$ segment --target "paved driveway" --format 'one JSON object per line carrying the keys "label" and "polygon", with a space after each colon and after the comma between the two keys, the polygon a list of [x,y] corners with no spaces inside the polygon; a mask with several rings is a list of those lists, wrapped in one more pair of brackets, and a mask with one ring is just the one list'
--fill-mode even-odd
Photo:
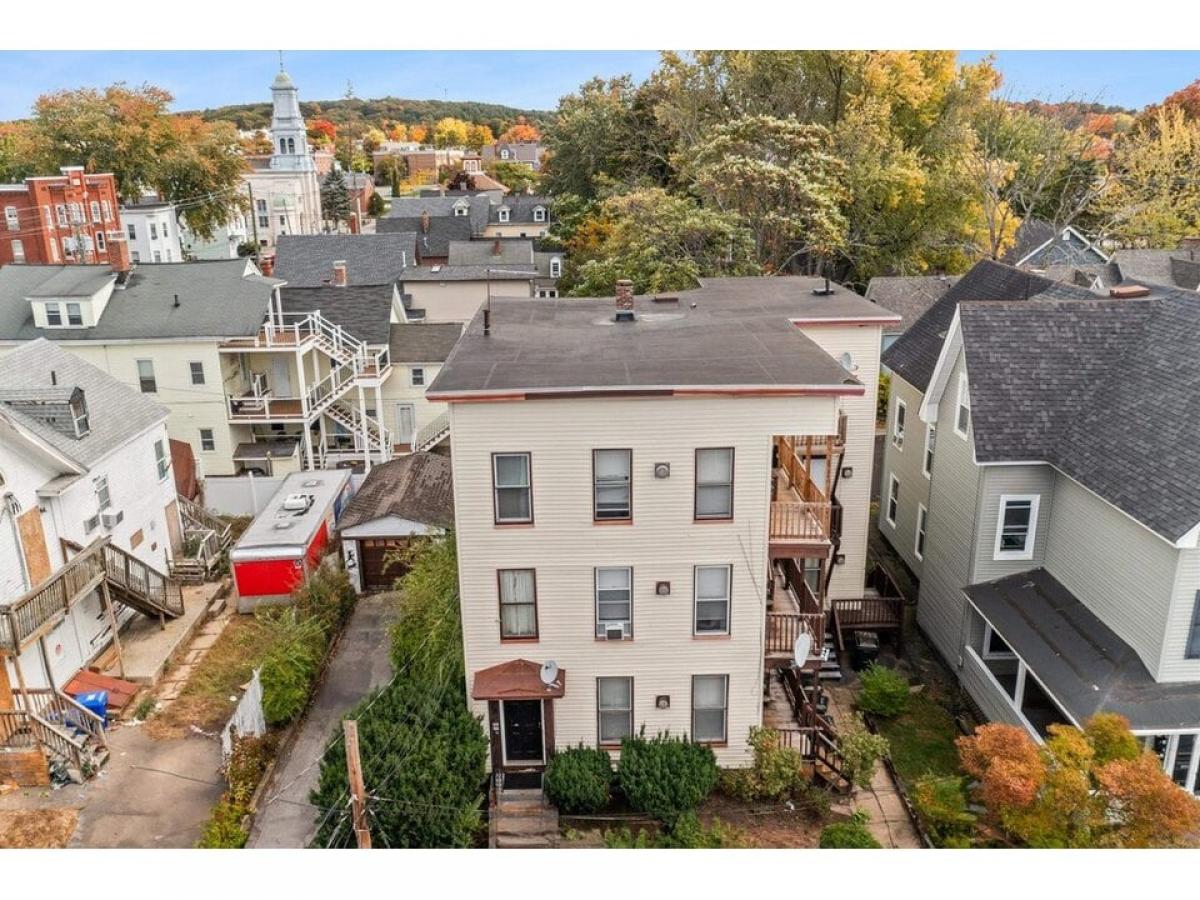
{"label": "paved driveway", "polygon": [[249,847],[302,848],[308,845],[316,829],[315,810],[307,805],[309,793],[317,784],[320,766],[316,763],[344,713],[374,688],[386,683],[392,674],[389,656],[388,627],[394,618],[397,606],[395,593],[370,595],[359,600],[331,661],[323,683],[295,739],[279,758],[272,781],[264,795],[264,804],[257,813],[248,843]]}
{"label": "paved driveway", "polygon": [[68,846],[90,848],[194,848],[211,810],[225,787],[219,773],[221,758],[219,741],[199,735],[171,740],[154,740],[141,727],[117,726],[109,731],[110,758],[96,777],[81,785],[67,785],[57,789],[23,789],[0,798],[0,809],[27,810],[62,808],[79,809],[78,823]]}

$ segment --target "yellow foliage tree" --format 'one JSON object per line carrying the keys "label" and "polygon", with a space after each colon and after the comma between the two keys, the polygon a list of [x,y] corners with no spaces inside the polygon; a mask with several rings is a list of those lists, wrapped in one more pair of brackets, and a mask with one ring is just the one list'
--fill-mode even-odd
{"label": "yellow foliage tree", "polygon": [[434,127],[434,144],[439,147],[463,146],[467,144],[468,134],[471,127],[470,123],[463,120],[451,117],[446,117],[439,120]]}

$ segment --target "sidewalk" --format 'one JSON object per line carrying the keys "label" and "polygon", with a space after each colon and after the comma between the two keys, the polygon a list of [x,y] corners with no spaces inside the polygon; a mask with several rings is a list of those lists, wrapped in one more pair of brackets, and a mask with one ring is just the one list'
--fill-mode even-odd
{"label": "sidewalk", "polygon": [[359,600],[342,636],[319,691],[293,742],[283,751],[256,815],[247,846],[275,848],[305,848],[316,831],[315,810],[307,804],[310,792],[317,784],[320,770],[319,759],[342,716],[372,689],[386,683],[392,674],[389,653],[388,627],[396,614],[396,593],[365,596]]}

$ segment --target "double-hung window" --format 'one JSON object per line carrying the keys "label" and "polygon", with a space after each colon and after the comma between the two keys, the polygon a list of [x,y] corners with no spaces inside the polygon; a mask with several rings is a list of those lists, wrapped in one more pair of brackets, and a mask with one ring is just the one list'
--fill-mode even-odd
{"label": "double-hung window", "polygon": [[94,479],[94,489],[97,499],[99,510],[104,510],[112,507],[111,496],[107,476],[99,476]]}
{"label": "double-hung window", "polygon": [[960,437],[967,438],[971,414],[971,405],[968,380],[966,373],[962,372],[959,377],[956,410],[954,427],[955,431]]}
{"label": "double-hung window", "polygon": [[932,467],[934,458],[936,439],[936,426],[932,424],[928,424],[926,429],[925,446],[922,467],[923,473],[927,478],[931,477]]}
{"label": "double-hung window", "polygon": [[536,608],[536,588],[535,573],[533,569],[503,569],[498,571],[500,622],[501,639],[536,639],[538,635]]}
{"label": "double-hung window", "polygon": [[18,212],[16,206],[5,206],[5,219],[8,230],[19,230],[20,226]]}
{"label": "double-hung window", "polygon": [[136,361],[140,390],[144,393],[155,393],[157,389],[153,361],[146,359]]}
{"label": "double-hung window", "polygon": [[897,399],[894,415],[892,434],[892,444],[897,449],[903,450],[906,421],[906,403],[902,400]]}
{"label": "double-hung window", "polygon": [[215,436],[214,429],[208,428],[201,428],[199,431],[201,450],[205,452],[210,452],[215,451]]}
{"label": "double-hung window", "polygon": [[729,634],[730,610],[731,566],[725,565],[717,566],[696,566],[694,572],[694,634],[700,635],[711,634]]}
{"label": "double-hung window", "polygon": [[889,483],[888,494],[886,504],[886,519],[889,525],[895,527],[897,519],[900,485],[898,480],[894,474],[889,474]]}
{"label": "double-hung window", "polygon": [[91,201],[90,204],[91,219],[93,224],[100,224],[102,220],[101,213],[101,208],[98,201]]}
{"label": "double-hung window", "polygon": [[160,480],[165,479],[170,469],[170,460],[163,440],[157,440],[154,445],[155,455],[158,474]]}
{"label": "double-hung window", "polygon": [[622,639],[632,637],[632,569],[628,567],[597,567],[594,574],[596,622],[596,636],[600,638],[617,637],[618,631]]}
{"label": "double-hung window", "polygon": [[593,450],[593,487],[594,517],[595,521],[610,520],[627,520],[631,518],[631,450]]}
{"label": "double-hung window", "polygon": [[193,361],[189,363],[190,380],[192,385],[205,385],[205,375],[202,361]]}
{"label": "double-hung window", "polygon": [[633,735],[633,679],[629,677],[597,677],[597,712],[598,743],[605,745],[615,745],[620,743],[622,739]]}
{"label": "double-hung window", "polygon": [[106,248],[106,244],[105,233],[102,231],[97,231],[95,235],[95,241],[96,249],[100,252],[105,252]]}
{"label": "double-hung window", "polygon": [[497,453],[492,455],[494,498],[494,515],[496,524],[532,523],[533,519],[530,467],[530,453]]}
{"label": "double-hung window", "polygon": [[1000,499],[1000,506],[997,525],[994,559],[1032,560],[1037,524],[1037,519],[1040,497],[1036,495],[1003,495]]}
{"label": "double-hung window", "polygon": [[136,225],[132,221],[127,224],[127,232],[129,240],[137,240]]}
{"label": "double-hung window", "polygon": [[724,743],[727,738],[728,675],[694,675],[692,679],[692,739],[697,742]]}
{"label": "double-hung window", "polygon": [[923,560],[925,549],[927,514],[927,509],[923,504],[919,504],[917,514],[917,523],[915,540],[914,545],[914,552],[918,560]]}
{"label": "double-hung window", "polygon": [[411,382],[412,386],[425,386],[425,371],[423,367],[413,367],[411,370]]}
{"label": "double-hung window", "polygon": [[82,326],[83,323],[81,305],[77,302],[66,302],[67,322],[69,326]]}
{"label": "double-hung window", "polygon": [[1185,659],[1200,659],[1200,591],[1196,592],[1192,616],[1185,649]]}
{"label": "double-hung window", "polygon": [[61,309],[60,305],[55,302],[47,302],[44,307],[48,327],[60,327],[63,323]]}
{"label": "double-hung window", "polygon": [[706,448],[696,450],[694,515],[696,519],[729,519],[733,517],[734,448]]}

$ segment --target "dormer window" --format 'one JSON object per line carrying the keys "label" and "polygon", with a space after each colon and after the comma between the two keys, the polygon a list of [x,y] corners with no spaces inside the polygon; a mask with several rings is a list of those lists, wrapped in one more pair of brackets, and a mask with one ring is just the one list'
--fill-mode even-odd
{"label": "dormer window", "polygon": [[469,205],[465,204],[456,204],[454,207],[454,217],[466,217],[469,213]]}
{"label": "dormer window", "polygon": [[498,211],[498,222],[505,223],[510,221],[510,210],[506,207],[501,207]]}
{"label": "dormer window", "polygon": [[562,263],[560,258],[555,257],[550,260],[549,269],[550,276],[556,278],[561,276]]}
{"label": "dormer window", "polygon": [[534,208],[533,213],[533,221],[537,223],[541,223],[546,221],[546,208],[539,206]]}
{"label": "dormer window", "polygon": [[67,320],[68,326],[79,327],[83,325],[82,311],[81,304],[77,302],[66,302]]}
{"label": "dormer window", "polygon": [[510,151],[506,148],[502,148],[500,152],[500,158],[503,160],[510,160]]}
{"label": "dormer window", "polygon": [[60,304],[49,302],[44,305],[47,327],[61,327],[63,323]]}
{"label": "dormer window", "polygon": [[89,415],[83,391],[77,391],[71,399],[70,408],[76,437],[81,438],[87,435],[90,431]]}

